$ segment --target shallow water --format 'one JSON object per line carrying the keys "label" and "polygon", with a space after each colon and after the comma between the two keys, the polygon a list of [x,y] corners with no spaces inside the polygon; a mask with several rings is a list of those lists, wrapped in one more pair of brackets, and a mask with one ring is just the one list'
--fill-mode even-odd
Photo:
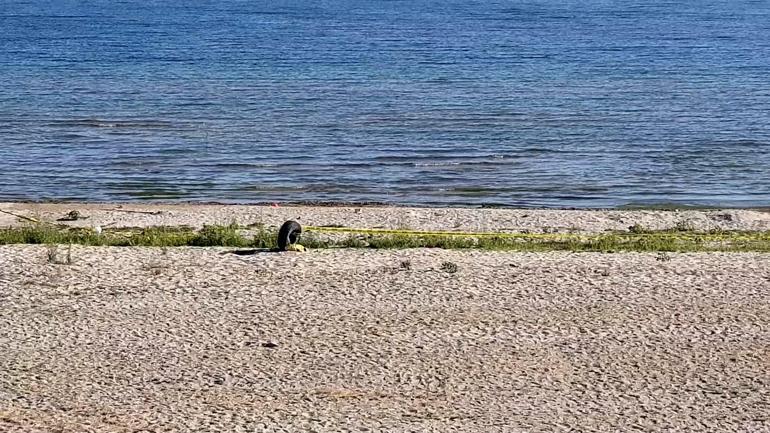
{"label": "shallow water", "polygon": [[769,1],[612,1],[239,1],[143,2],[7,0],[0,3],[0,196],[0,200],[183,201],[255,202],[272,201],[370,201],[417,204],[605,207],[667,203],[718,206],[761,206],[770,203],[770,9]]}

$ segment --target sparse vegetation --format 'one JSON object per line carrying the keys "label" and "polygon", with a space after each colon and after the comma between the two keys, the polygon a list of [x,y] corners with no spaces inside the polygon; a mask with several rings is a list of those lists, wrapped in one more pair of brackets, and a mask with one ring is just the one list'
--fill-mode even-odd
{"label": "sparse vegetation", "polygon": [[48,247],[47,254],[47,259],[48,263],[53,264],[64,264],[68,265],[72,264],[72,246],[68,244],[66,251],[61,250],[58,245],[53,245]]}
{"label": "sparse vegetation", "polygon": [[695,230],[693,225],[690,221],[680,220],[675,225],[674,230],[681,232],[692,232]]}
{"label": "sparse vegetation", "polygon": [[[713,231],[709,232],[682,231],[676,230],[654,231],[640,228],[625,232],[594,234],[562,233],[546,234],[528,233],[494,235],[409,233],[336,233],[332,235],[325,235],[309,230],[303,233],[302,244],[309,248],[366,248],[389,249],[425,248],[503,250],[516,251],[588,251],[611,252],[628,251],[655,252],[738,251],[761,251],[770,252],[770,232]],[[70,244],[92,246],[137,246],[168,247],[189,246],[208,247],[261,248],[270,249],[276,246],[276,230],[259,226],[253,227],[233,225],[210,225],[198,230],[188,227],[155,227],[140,229],[105,229],[100,235],[87,228],[69,228],[51,225],[37,224],[16,228],[0,229],[0,244]]]}
{"label": "sparse vegetation", "polygon": [[440,268],[441,270],[451,274],[456,273],[458,270],[458,266],[454,263],[452,262],[446,261],[442,263]]}
{"label": "sparse vegetation", "polygon": [[651,233],[652,231],[642,225],[638,224],[633,225],[629,227],[629,232],[636,234],[644,234]]}

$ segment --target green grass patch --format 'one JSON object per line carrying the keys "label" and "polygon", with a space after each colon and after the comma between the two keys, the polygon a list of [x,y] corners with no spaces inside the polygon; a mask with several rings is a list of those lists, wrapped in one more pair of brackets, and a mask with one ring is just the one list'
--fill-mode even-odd
{"label": "green grass patch", "polygon": [[99,234],[90,229],[80,228],[65,228],[48,225],[34,225],[17,228],[0,229],[0,245],[7,244],[73,244],[89,246],[135,246],[168,247],[188,246],[209,247],[217,246],[238,247],[270,248],[276,245],[276,235],[263,229],[257,230],[253,236],[244,236],[244,229],[234,224],[205,226],[199,230],[188,227],[152,227],[140,229],[108,229]]}
{"label": "green grass patch", "polygon": [[[301,243],[308,248],[361,248],[394,249],[419,248],[472,249],[511,251],[534,251],[663,252],[741,251],[770,252],[770,232],[753,232],[723,231],[701,232],[673,230],[659,231],[637,229],[622,233],[588,234],[565,233],[561,234],[536,234],[464,235],[417,233],[356,233],[352,228],[350,233],[336,233],[331,236],[323,236],[317,231],[306,231],[302,236]],[[276,247],[276,229],[268,229],[262,226],[216,225],[206,226],[198,230],[188,227],[159,227],[124,229],[106,229],[100,235],[89,229],[40,224],[14,228],[0,229],[0,244],[71,244],[91,246],[132,246],[173,247],[184,246],[207,247],[258,248],[269,249]]]}

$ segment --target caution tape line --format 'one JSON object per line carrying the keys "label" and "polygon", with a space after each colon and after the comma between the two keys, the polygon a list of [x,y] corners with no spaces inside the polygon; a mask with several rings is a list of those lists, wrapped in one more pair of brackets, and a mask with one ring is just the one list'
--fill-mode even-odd
{"label": "caution tape line", "polygon": [[534,234],[524,233],[505,233],[483,232],[468,232],[446,231],[426,231],[395,229],[373,229],[329,227],[303,226],[303,230],[316,232],[337,233],[371,234],[390,235],[432,236],[447,236],[470,237],[493,237],[516,238],[529,238],[534,237],[551,238],[568,236],[573,237],[585,237],[585,235],[576,234],[538,233]]}
{"label": "caution tape line", "polygon": [[336,227],[304,226],[303,230],[312,232],[331,233],[340,233],[386,235],[427,236],[481,237],[507,238],[514,239],[586,239],[619,236],[632,239],[654,238],[695,239],[718,241],[723,240],[742,240],[753,241],[770,240],[770,232],[758,232],[748,235],[744,233],[645,233],[506,233],[482,232],[434,231],[427,231],[396,229],[375,229]]}

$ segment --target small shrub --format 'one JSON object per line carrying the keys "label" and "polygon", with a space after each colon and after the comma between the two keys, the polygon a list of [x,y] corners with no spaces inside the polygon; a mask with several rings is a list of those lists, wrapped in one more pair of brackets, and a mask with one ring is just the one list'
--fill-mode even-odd
{"label": "small shrub", "polygon": [[190,245],[203,247],[212,246],[245,247],[247,243],[241,235],[237,232],[238,228],[237,224],[231,224],[227,226],[204,226],[191,240]]}
{"label": "small shrub", "polygon": [[254,248],[272,248],[276,247],[277,243],[277,232],[273,231],[269,231],[263,224],[253,227],[258,230],[254,233],[250,246]]}
{"label": "small shrub", "polygon": [[650,232],[652,231],[640,224],[635,224],[629,227],[629,231],[630,233],[639,234],[643,234],[652,233]]}
{"label": "small shrub", "polygon": [[690,232],[695,231],[695,227],[694,226],[690,221],[682,220],[676,223],[674,228],[676,231],[683,232]]}

